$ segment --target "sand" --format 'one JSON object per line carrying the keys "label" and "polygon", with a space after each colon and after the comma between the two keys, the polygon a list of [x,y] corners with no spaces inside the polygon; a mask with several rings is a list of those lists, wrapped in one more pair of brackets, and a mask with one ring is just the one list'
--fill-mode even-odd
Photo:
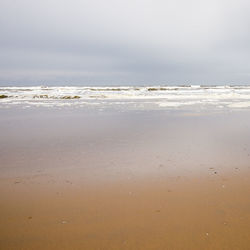
{"label": "sand", "polygon": [[250,117],[248,112],[198,114],[162,112],[129,112],[125,113],[107,112],[95,114],[81,111],[41,109],[39,115],[36,110],[15,110],[1,116],[0,131],[1,141],[0,196],[0,249],[249,249],[250,237],[250,128]]}

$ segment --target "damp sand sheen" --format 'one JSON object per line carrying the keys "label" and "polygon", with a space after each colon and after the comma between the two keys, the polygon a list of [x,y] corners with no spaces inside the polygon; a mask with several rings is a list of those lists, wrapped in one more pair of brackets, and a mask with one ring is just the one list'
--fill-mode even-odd
{"label": "damp sand sheen", "polygon": [[250,249],[250,110],[248,104],[250,100],[250,88],[242,86],[235,87],[229,86],[208,87],[196,86],[170,87],[150,86],[152,87],[122,87],[116,88],[58,87],[0,88],[0,151],[0,249],[175,249]]}

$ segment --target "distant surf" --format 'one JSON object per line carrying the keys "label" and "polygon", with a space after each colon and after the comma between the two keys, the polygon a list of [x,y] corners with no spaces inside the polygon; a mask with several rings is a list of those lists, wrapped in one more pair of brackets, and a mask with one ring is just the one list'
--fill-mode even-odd
{"label": "distant surf", "polygon": [[124,106],[137,109],[175,109],[192,107],[220,109],[243,109],[250,108],[250,86],[211,86],[189,85],[181,86],[134,86],[106,87],[76,87],[72,86],[64,87],[48,87],[44,86],[28,87],[0,87],[0,108],[7,108],[13,106],[20,106],[27,108],[34,106],[52,107],[69,106],[79,107],[94,106],[101,108],[106,107],[115,106],[119,107]]}

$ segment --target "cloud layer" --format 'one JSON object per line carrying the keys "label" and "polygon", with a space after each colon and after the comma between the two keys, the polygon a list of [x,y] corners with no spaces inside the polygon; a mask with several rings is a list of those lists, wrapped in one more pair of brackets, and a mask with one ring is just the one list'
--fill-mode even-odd
{"label": "cloud layer", "polygon": [[2,0],[0,11],[0,30],[1,34],[0,45],[0,85],[35,85],[39,84],[62,85],[97,85],[104,84],[113,85],[138,84],[136,85],[158,84],[250,84],[250,35],[249,31],[250,21],[249,13],[250,7],[249,1],[241,0],[212,0],[208,1],[200,0],[112,0],[101,1],[97,0],[45,0],[41,1],[23,0]]}

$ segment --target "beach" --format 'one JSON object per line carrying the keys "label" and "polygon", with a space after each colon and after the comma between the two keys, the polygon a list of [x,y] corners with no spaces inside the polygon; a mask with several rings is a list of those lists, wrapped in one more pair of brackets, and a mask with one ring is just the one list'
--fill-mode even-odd
{"label": "beach", "polygon": [[1,117],[0,128],[1,148],[0,189],[1,200],[0,209],[0,249],[248,249],[250,238],[250,202],[249,198],[250,186],[250,114],[248,110],[207,110],[193,111],[189,109],[167,110],[127,110],[113,109],[59,108],[40,107],[26,108],[19,106],[0,109]]}
{"label": "beach", "polygon": [[136,0],[75,0],[47,0],[43,1],[23,0],[0,0],[0,235],[0,250],[250,250],[250,35],[250,1],[244,0],[221,1],[179,0],[154,1]]}

